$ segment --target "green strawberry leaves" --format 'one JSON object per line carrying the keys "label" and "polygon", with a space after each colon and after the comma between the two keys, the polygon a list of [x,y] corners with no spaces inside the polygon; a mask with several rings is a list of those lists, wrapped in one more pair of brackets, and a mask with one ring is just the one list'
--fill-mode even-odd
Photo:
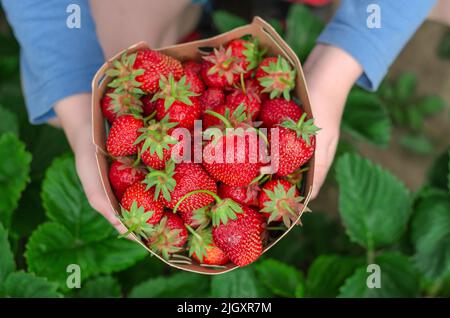
{"label": "green strawberry leaves", "polygon": [[336,175],[339,186],[339,210],[348,234],[353,241],[370,250],[391,244],[398,240],[404,231],[411,211],[410,207],[411,203],[408,189],[395,177],[387,171],[363,158],[355,154],[345,154],[339,158],[336,167]]}
{"label": "green strawberry leaves", "polygon": [[302,273],[300,271],[293,267],[273,259],[267,259],[256,264],[255,269],[259,278],[265,286],[267,288],[272,291],[275,295],[285,297],[303,297],[304,281]]}
{"label": "green strawberry leaves", "polygon": [[0,297],[27,298],[31,297],[35,298],[42,297],[60,297],[60,295],[57,291],[57,284],[48,282],[47,279],[35,276],[34,274],[21,271],[14,272],[16,267],[13,254],[8,239],[8,233],[0,222]]}
{"label": "green strawberry leaves", "polygon": [[415,248],[414,260],[418,268],[429,278],[441,278],[450,272],[450,196],[443,192],[436,192],[432,194],[420,199],[415,206],[411,229],[411,240]]}
{"label": "green strawberry leaves", "polygon": [[[406,256],[398,253],[394,253],[390,252],[379,255],[375,260],[375,264],[379,266],[379,278],[374,271],[369,270],[367,266],[363,266],[357,269],[353,275],[346,280],[344,284],[340,289],[340,293],[339,297],[349,298],[360,297],[388,298],[397,297],[417,297],[420,286],[418,273]],[[379,288],[369,285],[367,281],[371,281],[371,274],[376,275],[374,279],[379,279]]]}
{"label": "green strawberry leaves", "polygon": [[25,256],[30,270],[39,275],[46,277],[50,280],[58,283],[60,288],[65,289],[65,283],[68,276],[67,269],[68,265],[75,264],[80,266],[82,280],[95,275],[112,273],[127,268],[144,257],[147,253],[143,248],[136,244],[126,240],[118,240],[116,232],[104,218],[90,207],[86,199],[76,173],[73,157],[65,156],[55,160],[47,172],[43,185],[42,196],[47,216],[51,221],[41,225],[33,232],[27,244]]}
{"label": "green strawberry leaves", "polygon": [[207,276],[183,272],[179,272],[167,277],[160,276],[155,278],[152,278],[139,284],[132,289],[129,295],[130,298],[144,298],[167,297],[185,298],[200,297],[207,297],[209,290],[209,280]]}
{"label": "green strawberry leaves", "polygon": [[357,138],[365,140],[379,146],[387,146],[391,137],[391,121],[388,113],[384,105],[376,95],[357,89],[353,89],[349,94],[345,108],[341,125],[344,131]]}
{"label": "green strawberry leaves", "polygon": [[8,228],[10,224],[13,211],[16,209],[22,192],[25,188],[29,180],[31,159],[32,157],[30,153],[25,150],[25,145],[12,133],[8,133],[0,135],[0,164],[0,221]]}
{"label": "green strawberry leaves", "polygon": [[243,267],[224,274],[214,276],[211,281],[211,293],[212,297],[227,298],[248,298],[267,297],[271,295],[266,288],[258,278],[253,269],[249,267]]}

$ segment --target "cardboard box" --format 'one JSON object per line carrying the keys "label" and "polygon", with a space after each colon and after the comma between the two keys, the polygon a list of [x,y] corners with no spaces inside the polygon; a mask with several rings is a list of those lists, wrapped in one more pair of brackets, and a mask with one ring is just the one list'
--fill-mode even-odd
{"label": "cardboard box", "polygon": [[[255,17],[251,24],[240,27],[228,32],[211,38],[159,49],[163,53],[182,61],[189,59],[200,60],[201,56],[199,48],[204,47],[217,47],[233,39],[248,35],[256,36],[260,41],[260,46],[268,49],[267,55],[280,55],[286,58],[297,71],[296,86],[293,93],[300,101],[305,112],[312,118],[312,114],[305,80],[300,62],[297,56],[271,26],[259,17]],[[118,215],[120,210],[119,204],[112,190],[108,177],[108,169],[109,165],[105,142],[107,130],[101,109],[100,102],[110,79],[105,74],[106,70],[110,68],[114,60],[120,58],[124,51],[131,53],[139,49],[150,47],[146,43],[140,42],[121,52],[105,63],[98,71],[93,80],[92,87],[92,106],[93,140],[97,148],[97,163],[103,186],[112,207]],[[152,251],[137,237],[132,235],[134,240],[140,244],[152,254],[170,266],[187,271],[205,274],[221,274],[235,269],[237,266],[231,263],[221,268],[213,268],[201,266],[197,264],[182,264],[183,260],[173,261],[167,261]],[[314,156],[309,163],[309,169],[306,175],[305,187],[302,192],[302,196],[305,196],[305,207],[299,216],[299,220],[310,199],[314,169]],[[289,229],[265,247],[263,253],[270,249],[292,229],[293,225]]]}

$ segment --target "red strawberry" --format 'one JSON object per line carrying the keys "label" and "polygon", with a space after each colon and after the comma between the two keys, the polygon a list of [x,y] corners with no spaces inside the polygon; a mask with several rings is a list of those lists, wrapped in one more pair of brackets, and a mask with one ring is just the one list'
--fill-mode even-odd
{"label": "red strawberry", "polygon": [[293,221],[295,222],[304,206],[300,203],[303,199],[300,194],[295,185],[292,184],[285,180],[279,179],[269,181],[264,185],[259,195],[259,206],[260,210],[268,220],[267,222],[277,221],[282,221],[288,229]]}
{"label": "red strawberry", "polygon": [[181,248],[184,246],[187,241],[188,237],[188,232],[186,228],[182,219],[178,216],[170,212],[166,212],[162,218],[159,224],[157,224],[152,232],[149,236],[147,241],[148,245],[154,252],[159,253],[167,260],[170,256],[170,254],[176,253],[182,250]]}
{"label": "red strawberry", "polygon": [[[167,161],[165,171],[155,170],[150,172],[146,177],[144,181],[149,187],[155,186],[155,197],[159,197],[169,209],[174,209],[180,199],[189,192],[196,190],[208,190],[217,194],[217,187],[215,182],[205,171],[200,164],[190,163],[182,163],[175,165],[173,161]],[[199,193],[189,197],[176,207],[180,211],[187,212],[204,207],[213,202],[213,198],[209,195],[204,193]]]}
{"label": "red strawberry", "polygon": [[210,87],[205,90],[203,94],[199,97],[199,101],[202,113],[203,114],[205,110],[209,109],[213,109],[218,106],[224,104],[225,99],[225,95],[222,89],[218,88]]}
{"label": "red strawberry", "polygon": [[174,145],[179,142],[170,134],[172,129],[178,124],[176,123],[167,122],[167,118],[163,118],[161,121],[151,120],[146,127],[139,129],[140,134],[135,143],[138,144],[142,161],[146,165],[154,169],[163,169],[167,160],[171,159],[171,151]]}
{"label": "red strawberry", "polygon": [[[203,165],[208,173],[215,179],[231,186],[247,186],[259,175],[262,164],[260,147],[262,147],[261,142],[255,130],[237,130],[236,133],[231,132],[227,132],[222,136],[212,140],[205,147],[203,153]],[[227,148],[232,149],[232,154],[227,149]]]}
{"label": "red strawberry", "polygon": [[246,206],[241,206],[242,212],[240,213],[236,213],[236,219],[228,219],[227,223],[222,223],[214,226],[212,231],[213,241],[217,247],[224,251],[233,263],[241,267],[250,264],[258,259],[262,252],[262,229],[264,226],[261,217],[258,212]]}
{"label": "red strawberry", "polygon": [[142,103],[139,99],[136,94],[132,94],[127,92],[116,93],[113,88],[108,88],[105,93],[101,101],[101,105],[103,114],[108,120],[111,123],[120,115],[133,113],[138,115],[142,110]]}
{"label": "red strawberry", "polygon": [[171,73],[175,79],[179,79],[184,73],[181,63],[177,60],[160,52],[155,51],[148,49],[141,49],[135,53],[128,55],[124,53],[121,59],[114,61],[114,69],[110,69],[107,73],[109,76],[115,78],[108,86],[134,93],[141,93],[143,92],[152,93],[158,92],[160,76],[169,76]]}
{"label": "red strawberry", "polygon": [[319,129],[313,123],[313,119],[306,120],[306,113],[303,114],[297,123],[290,119],[285,121],[278,126],[279,138],[278,142],[272,142],[272,130],[269,134],[269,139],[271,142],[271,147],[272,151],[271,156],[272,161],[278,162],[276,174],[280,176],[285,176],[290,174],[306,163],[313,155],[315,147],[315,135]]}
{"label": "red strawberry", "polygon": [[241,60],[241,66],[245,72],[245,77],[249,77],[252,73],[251,71],[256,68],[261,61],[262,57],[265,53],[265,50],[260,50],[258,44],[258,40],[255,36],[249,40],[240,39],[236,39],[231,41],[227,44],[226,49],[231,48],[233,55],[237,57]]}
{"label": "red strawberry", "polygon": [[123,157],[131,155],[137,153],[137,148],[134,143],[139,136],[139,131],[144,125],[143,121],[139,119],[132,115],[124,115],[117,118],[113,123],[106,141],[106,145],[108,153],[115,157]]}
{"label": "red strawberry", "polygon": [[283,98],[277,98],[265,101],[262,105],[259,119],[263,122],[263,127],[270,129],[276,125],[281,123],[289,118],[297,122],[300,118],[303,112],[300,107],[293,101],[288,101]]}
{"label": "red strawberry", "polygon": [[237,56],[233,56],[231,48],[226,50],[222,46],[218,49],[214,49],[214,52],[202,58],[205,60],[202,64],[201,75],[206,85],[210,87],[227,88],[238,82],[240,78],[240,74],[244,72],[241,65],[241,61]]}
{"label": "red strawberry", "polygon": [[201,63],[200,63],[196,61],[190,60],[183,63],[183,67],[185,71],[185,73],[189,72],[189,71],[193,72],[197,74],[199,74],[201,70]]}
{"label": "red strawberry", "polygon": [[117,198],[120,200],[127,188],[128,188],[135,183],[143,180],[145,176],[145,170],[141,167],[135,165],[132,158],[124,157],[123,158],[119,158],[111,163],[109,170],[109,179],[112,187],[115,193]]}
{"label": "red strawberry", "polygon": [[142,103],[143,113],[145,117],[149,116],[155,112],[156,108],[156,103],[151,101],[152,97],[152,95],[143,95],[140,100]]}
{"label": "red strawberry", "polygon": [[198,74],[191,71],[185,71],[186,77],[186,81],[190,86],[189,90],[196,94],[201,95],[205,90],[205,86]]}
{"label": "red strawberry", "polygon": [[221,198],[230,198],[239,203],[244,205],[253,206],[259,206],[258,199],[258,194],[260,190],[258,184],[252,184],[248,186],[244,187],[239,187],[231,186],[224,184],[220,184],[218,188],[218,193]]}
{"label": "red strawberry", "polygon": [[240,104],[244,104],[245,111],[254,121],[259,114],[261,106],[261,100],[259,94],[259,88],[257,85],[255,90],[254,80],[247,80],[245,84],[244,84],[238,89],[233,90],[226,98],[226,105],[232,110],[236,109]]}
{"label": "red strawberry", "polygon": [[160,83],[160,91],[154,95],[153,100],[156,101],[156,119],[161,120],[168,115],[168,122],[177,122],[179,127],[191,129],[194,127],[195,120],[199,119],[201,111],[198,99],[194,93],[188,89],[188,85],[186,83],[186,78],[184,75],[177,83],[175,80],[170,74],[168,78],[162,77]]}
{"label": "red strawberry", "polygon": [[146,190],[146,187],[143,183],[137,182],[127,189],[124,194],[121,201],[121,205],[125,210],[130,211],[134,202],[136,202],[138,208],[143,207],[146,212],[152,212],[151,217],[145,222],[152,225],[153,225],[158,223],[162,217],[164,208],[162,203],[158,200],[154,200],[154,190],[150,189]]}
{"label": "red strawberry", "polygon": [[227,255],[213,243],[212,238],[211,228],[204,229],[200,229],[196,231],[188,228],[192,234],[189,238],[188,244],[189,248],[189,256],[192,256],[198,263],[210,265],[224,265],[228,263],[229,259]]}
{"label": "red strawberry", "polygon": [[271,99],[282,96],[286,99],[290,101],[290,92],[295,86],[295,79],[296,73],[287,60],[280,56],[276,57],[269,57],[264,59],[260,64],[256,72],[256,78],[259,82],[262,88],[263,88],[262,93],[269,93]]}

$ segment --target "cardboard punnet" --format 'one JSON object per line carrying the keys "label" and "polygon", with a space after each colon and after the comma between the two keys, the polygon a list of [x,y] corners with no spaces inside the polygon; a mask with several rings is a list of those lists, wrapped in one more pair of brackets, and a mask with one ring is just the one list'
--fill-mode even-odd
{"label": "cardboard punnet", "polygon": [[[252,23],[208,39],[166,47],[158,50],[181,61],[189,59],[199,60],[201,55],[199,48],[206,47],[217,47],[233,39],[248,35],[256,36],[260,41],[260,46],[268,49],[268,55],[280,55],[286,58],[296,70],[296,85],[293,93],[301,102],[303,108],[311,119],[312,113],[306,84],[300,61],[297,56],[269,24],[259,17],[254,17]],[[110,80],[104,73],[111,67],[114,60],[119,58],[125,51],[132,53],[140,49],[150,47],[144,42],[140,42],[119,53],[104,64],[97,72],[92,83],[92,103],[93,141],[97,148],[97,163],[104,190],[115,213],[119,214],[120,209],[119,204],[112,190],[108,177],[109,160],[106,150],[106,128],[100,105],[100,101]],[[195,264],[182,264],[186,261],[181,258],[168,261],[153,252],[136,236],[132,235],[133,239],[162,261],[170,266],[187,271],[205,274],[221,274],[232,270],[237,267],[231,263],[221,268],[214,268],[202,266]],[[300,218],[310,199],[314,169],[314,157],[310,160],[306,178],[305,187],[302,194],[305,196],[304,207],[296,221],[300,221]],[[263,253],[271,248],[291,230],[295,223],[290,228],[264,248]]]}

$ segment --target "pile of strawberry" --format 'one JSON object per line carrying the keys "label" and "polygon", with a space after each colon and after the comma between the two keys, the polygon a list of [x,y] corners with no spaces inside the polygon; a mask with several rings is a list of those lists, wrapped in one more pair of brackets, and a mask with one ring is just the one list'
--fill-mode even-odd
{"label": "pile of strawberry", "polygon": [[[107,73],[111,80],[101,102],[102,112],[111,125],[106,144],[111,160],[109,171],[110,183],[121,205],[121,219],[128,229],[142,239],[150,249],[172,262],[190,263],[194,261],[205,266],[221,266],[231,262],[239,266],[244,266],[256,260],[261,254],[270,237],[269,228],[288,228],[298,217],[303,208],[301,195],[297,187],[305,165],[314,153],[315,135],[318,129],[291,97],[291,92],[295,85],[295,69],[281,56],[265,57],[266,51],[260,47],[256,38],[234,39],[198,59],[181,62],[171,57],[149,49],[141,49],[132,54],[126,53],[114,63]],[[173,160],[173,152],[186,155],[180,145],[187,142],[182,135],[173,134],[178,127],[195,134],[194,126],[197,120],[202,120],[201,135],[214,126],[224,135],[215,135],[204,141],[201,161],[187,160],[178,163]],[[278,152],[270,154],[279,162],[276,172],[263,175],[261,169],[264,165],[259,153],[251,160],[250,146],[261,147],[262,143],[254,144],[262,127],[279,129]],[[230,160],[227,145],[237,153],[245,147],[239,156]],[[227,128],[245,128],[248,134],[229,132]],[[266,146],[270,145],[272,131],[264,139]]]}

